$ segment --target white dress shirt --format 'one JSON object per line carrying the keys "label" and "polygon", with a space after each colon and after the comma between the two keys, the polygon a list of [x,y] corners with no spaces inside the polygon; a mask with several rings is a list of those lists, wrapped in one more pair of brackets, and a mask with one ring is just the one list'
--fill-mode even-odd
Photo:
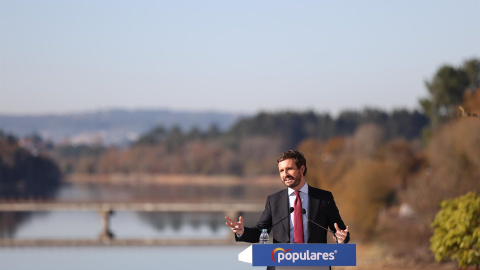
{"label": "white dress shirt", "polygon": [[[308,185],[305,183],[303,187],[300,188],[299,193],[302,205],[302,209],[303,208],[306,210],[307,215],[308,213]],[[293,211],[290,215],[290,243],[294,243],[294,213]],[[289,208],[295,206],[295,202],[296,196],[293,189],[289,188],[288,187],[289,201]],[[307,219],[305,215],[302,215],[303,221],[304,243],[307,243]],[[297,209],[300,210],[301,212],[301,209]]]}

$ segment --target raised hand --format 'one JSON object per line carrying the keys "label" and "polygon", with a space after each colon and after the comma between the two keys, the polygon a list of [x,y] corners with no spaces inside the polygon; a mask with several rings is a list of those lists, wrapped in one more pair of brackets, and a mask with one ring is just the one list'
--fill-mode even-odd
{"label": "raised hand", "polygon": [[239,220],[240,221],[236,222],[234,221],[228,217],[225,217],[226,221],[227,219],[226,225],[232,228],[231,229],[231,230],[238,235],[242,235],[244,231],[243,219],[240,215]]}
{"label": "raised hand", "polygon": [[345,240],[347,236],[349,231],[349,227],[347,225],[345,230],[342,230],[339,228],[337,223],[334,223],[334,224],[336,231],[335,235],[336,235],[338,243],[343,243]]}

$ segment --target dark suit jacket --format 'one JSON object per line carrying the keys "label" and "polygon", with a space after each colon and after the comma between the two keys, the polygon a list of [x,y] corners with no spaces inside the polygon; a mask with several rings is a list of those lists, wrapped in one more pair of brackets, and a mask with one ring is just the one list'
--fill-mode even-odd
{"label": "dark suit jacket", "polygon": [[[263,214],[255,227],[244,227],[244,233],[238,238],[235,233],[236,241],[241,241],[253,243],[259,242],[259,237],[261,233],[262,229],[266,229],[270,232],[272,225],[285,218],[282,222],[278,223],[273,229],[273,243],[290,243],[290,225],[288,193],[288,188],[268,196]],[[344,230],[346,227],[340,216],[331,192],[315,188],[308,186],[309,205],[308,209],[307,217],[325,228],[329,228],[335,232],[334,223],[337,223],[340,229]],[[311,222],[307,221],[307,243],[327,243],[327,231],[319,227]],[[348,243],[350,237],[349,233],[344,243]]]}

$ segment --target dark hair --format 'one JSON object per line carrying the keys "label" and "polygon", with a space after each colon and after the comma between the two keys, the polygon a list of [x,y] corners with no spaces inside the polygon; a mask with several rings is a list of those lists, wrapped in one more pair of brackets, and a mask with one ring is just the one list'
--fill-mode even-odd
{"label": "dark hair", "polygon": [[306,160],[304,156],[301,152],[294,150],[288,150],[280,155],[277,159],[277,163],[279,163],[287,159],[295,159],[295,162],[298,169],[300,169],[302,165],[305,166],[305,169],[303,173],[303,176],[305,176],[307,172],[307,169]]}

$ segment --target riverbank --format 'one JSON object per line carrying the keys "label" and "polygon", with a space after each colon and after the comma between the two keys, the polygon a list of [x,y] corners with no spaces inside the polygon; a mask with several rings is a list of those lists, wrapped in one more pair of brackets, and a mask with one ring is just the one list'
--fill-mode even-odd
{"label": "riverbank", "polygon": [[65,176],[63,181],[67,183],[84,184],[99,184],[122,185],[132,185],[136,186],[141,185],[196,185],[206,186],[211,185],[221,186],[244,185],[249,185],[268,186],[282,188],[284,187],[280,180],[279,176],[275,175],[247,176],[223,175],[198,175],[176,174],[145,174],[136,173],[132,174],[73,174]]}

